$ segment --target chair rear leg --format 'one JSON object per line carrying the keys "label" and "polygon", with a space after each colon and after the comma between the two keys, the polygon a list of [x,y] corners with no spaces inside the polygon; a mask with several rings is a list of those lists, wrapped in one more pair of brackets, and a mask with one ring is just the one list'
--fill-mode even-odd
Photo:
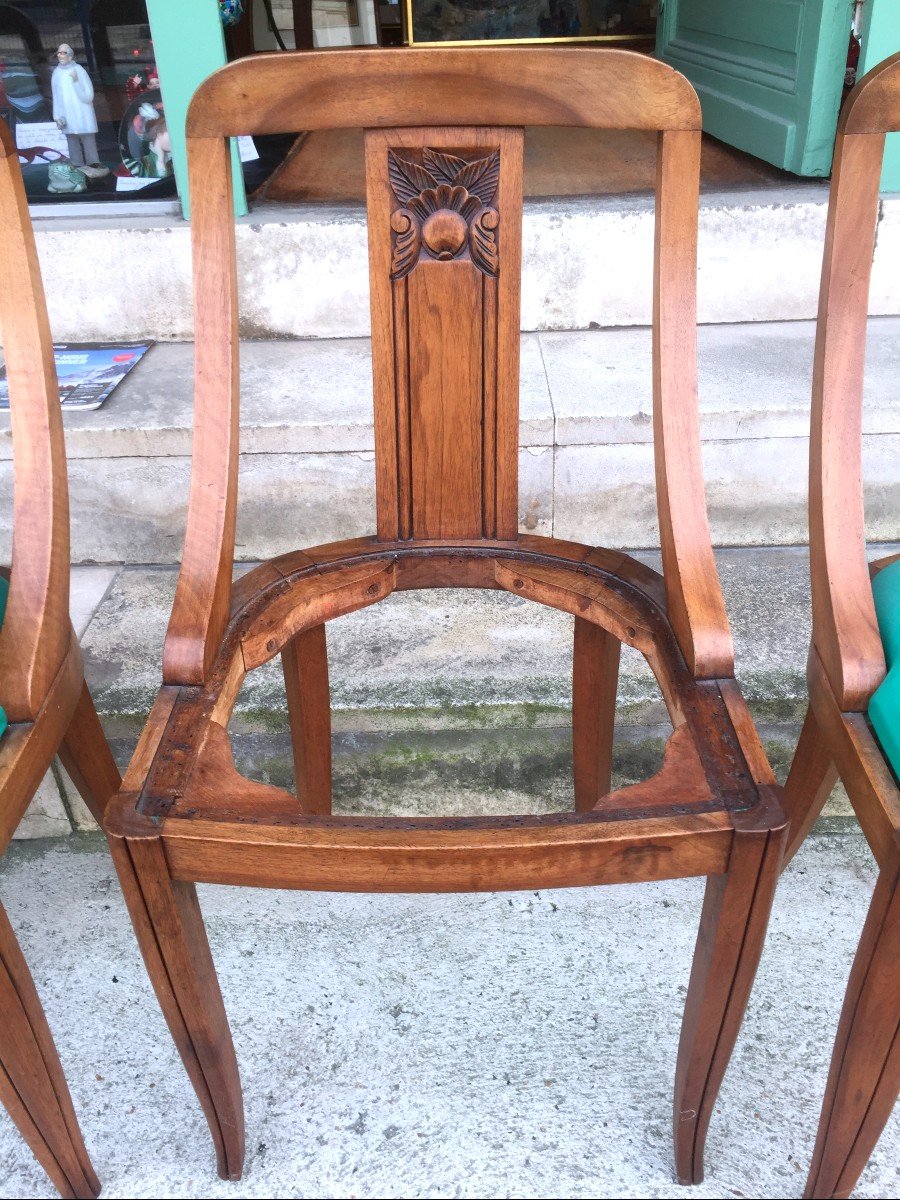
{"label": "chair rear leg", "polygon": [[576,811],[585,812],[592,810],[599,798],[611,791],[612,756],[620,651],[619,640],[595,623],[576,616],[573,655],[573,694],[572,705],[574,790]]}
{"label": "chair rear leg", "polygon": [[805,1197],[810,1200],[850,1196],[892,1111],[900,1085],[900,868],[896,864],[883,869],[878,879],[851,973],[840,1019]]}
{"label": "chair rear leg", "polygon": [[173,1038],[205,1114],[215,1144],[219,1176],[234,1181],[241,1177],[244,1157],[244,1120],[241,1087],[233,1044],[194,886],[171,879],[160,839],[127,839],[110,837],[110,847],[146,966]]}
{"label": "chair rear leg", "polygon": [[59,758],[98,824],[103,828],[103,817],[109,801],[118,791],[121,785],[120,774],[105,736],[86,683],[84,683],[75,711],[59,749]]}
{"label": "chair rear leg", "polygon": [[703,1181],[703,1156],[709,1121],[740,1027],[761,954],[779,870],[787,827],[767,832],[736,832],[728,872],[708,878],[682,1025],[675,1080],[674,1127],[676,1173],[680,1184],[695,1184]]}
{"label": "chair rear leg", "polygon": [[297,797],[303,812],[327,816],[332,810],[332,767],[330,703],[326,635],[325,625],[321,623],[302,632],[283,647],[282,658],[292,742]]}
{"label": "chair rear leg", "polygon": [[99,1196],[100,1186],[85,1148],[68,1089],[41,1003],[14,933],[4,910],[0,905],[0,1098],[38,1161],[62,1196],[72,1198],[93,1198]]}
{"label": "chair rear leg", "polygon": [[807,711],[799,740],[785,786],[785,810],[790,822],[790,828],[782,869],[787,865],[814,825],[838,779],[837,769],[828,751],[827,741],[821,731],[811,706]]}

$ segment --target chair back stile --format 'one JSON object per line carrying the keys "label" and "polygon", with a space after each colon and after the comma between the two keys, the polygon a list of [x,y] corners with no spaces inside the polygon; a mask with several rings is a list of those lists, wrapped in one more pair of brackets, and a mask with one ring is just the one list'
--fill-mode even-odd
{"label": "chair back stile", "polygon": [[868,304],[879,204],[879,188],[885,133],[900,128],[900,54],[894,55],[868,76],[865,90],[852,93],[842,111],[834,161],[819,306],[813,380],[810,464],[810,531],[814,653],[818,656],[841,711],[862,711],[885,675],[885,660],[877,624],[867,562],[862,479],[862,402]]}
{"label": "chair back stile", "polygon": [[7,610],[0,635],[0,678],[3,682],[3,704],[10,722],[26,722],[35,719],[70,647],[69,602],[69,537],[67,477],[62,421],[52,343],[37,254],[14,140],[5,124],[0,121],[0,322],[9,390],[14,458],[13,537],[12,566]]}
{"label": "chair back stile", "polygon": [[[419,50],[263,55],[231,64],[201,85],[192,102],[187,127],[194,212],[192,222],[196,332],[195,446],[184,558],[163,655],[165,683],[193,686],[206,680],[228,619],[236,521],[239,407],[235,239],[225,138],[236,135],[367,126],[366,145],[375,394],[377,531],[380,540],[517,539],[519,277],[521,264],[522,126],[553,125],[656,130],[659,136],[654,304],[654,434],[658,507],[669,613],[683,654],[698,679],[733,675],[731,639],[712,554],[702,478],[696,380],[696,259],[700,134],[700,106],[690,84],[665,64],[631,52],[581,47],[548,53],[540,49]],[[338,73],[354,79],[353,92],[339,86]],[[426,224],[437,207],[446,215]]]}

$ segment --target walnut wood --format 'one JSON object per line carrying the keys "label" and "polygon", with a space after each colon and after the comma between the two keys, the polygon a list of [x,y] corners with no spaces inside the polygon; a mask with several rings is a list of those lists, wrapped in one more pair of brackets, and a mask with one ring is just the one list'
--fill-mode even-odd
{"label": "walnut wood", "polygon": [[838,779],[838,772],[828,746],[828,741],[821,731],[812,708],[808,707],[804,722],[785,786],[786,811],[790,821],[790,834],[784,857],[784,867],[788,864],[816,822]]}
{"label": "walnut wood", "polygon": [[900,1086],[900,1013],[897,1002],[900,984],[900,866],[896,863],[879,875],[851,972],[840,1019],[813,1158],[804,1196],[810,1200],[849,1196],[865,1166],[892,1111]]}
{"label": "walnut wood", "polygon": [[813,640],[843,711],[862,710],[885,674],[884,657],[876,620],[865,548],[861,453],[862,394],[869,284],[878,208],[878,191],[884,142],[883,134],[838,138],[829,207],[814,361],[810,456],[810,525]]}
{"label": "walnut wood", "polygon": [[617,638],[595,623],[576,616],[574,630],[572,718],[573,732],[573,776],[576,811],[586,812],[611,790],[612,754],[618,675],[621,644]]}
{"label": "walnut wood", "polygon": [[241,651],[244,672],[266,663],[302,630],[376,603],[394,590],[396,575],[395,566],[390,562],[363,568],[348,567],[327,578],[314,574],[295,582],[279,581],[277,595],[241,633]]}
{"label": "walnut wood", "polygon": [[127,842],[111,835],[110,846],[122,889],[149,975],[167,1023],[207,1119],[216,1150],[219,1176],[224,1179],[240,1179],[244,1152],[242,1096],[236,1058],[193,884],[173,881],[159,839],[132,839]]}
{"label": "walnut wood", "polygon": [[163,674],[166,684],[185,684],[202,682],[223,632],[230,607],[237,497],[239,394],[237,284],[230,153],[224,139],[213,137],[189,141],[189,173],[192,203],[191,235],[194,260],[195,372],[194,445],[187,528],[177,588],[164,646]]}
{"label": "walnut wood", "polygon": [[839,131],[844,134],[881,134],[900,129],[900,54],[895,53],[871,70],[856,86],[842,106],[839,123]]}
{"label": "walnut wood", "polygon": [[[58,750],[98,821],[121,782],[84,682],[82,656],[69,617],[69,531],[65,449],[53,351],[39,266],[15,144],[5,125],[0,120],[0,321],[10,393],[14,483],[12,564],[7,609],[0,636],[0,698],[11,723],[0,741],[0,853],[5,849]],[[95,1197],[100,1187],[85,1149],[61,1067],[35,987],[5,913],[0,911],[0,1099],[40,1164],[64,1197]]]}
{"label": "walnut wood", "polygon": [[49,1028],[34,984],[4,909],[0,904],[0,1010],[4,1016],[0,1024],[0,1098],[28,1145],[63,1197],[97,1197],[101,1189],[87,1154]]}
{"label": "walnut wood", "polygon": [[674,1115],[675,1158],[678,1181],[684,1185],[703,1182],[703,1152],[711,1114],[739,1029],[760,958],[786,835],[786,824],[777,830],[735,835],[728,872],[712,877],[707,884],[686,1004],[676,1069]]}
{"label": "walnut wood", "polygon": [[669,614],[681,648],[696,678],[716,678],[733,676],[733,647],[711,546],[705,502],[700,445],[696,356],[696,247],[699,193],[700,132],[660,132],[658,149],[653,344],[654,440],[658,511]]}
{"label": "walnut wood", "polygon": [[188,114],[187,137],[217,137],[333,128],[443,126],[581,126],[612,129],[701,129],[701,113],[697,97],[687,80],[662,62],[635,52],[585,46],[575,48],[491,47],[456,49],[343,50],[336,58],[332,51],[263,54],[229,64],[209,77],[196,92]]}
{"label": "walnut wood", "polygon": [[0,236],[0,324],[10,396],[10,414],[13,443],[13,569],[4,623],[0,632],[0,677],[3,681],[3,705],[10,723],[34,720],[69,648],[69,544],[67,480],[61,416],[52,344],[36,249],[14,143],[4,124],[0,120],[0,210],[3,226]]}
{"label": "walnut wood", "polygon": [[[554,887],[706,875],[709,954],[700,946],[680,1058],[679,1104],[697,1109],[692,1125],[678,1127],[679,1164],[699,1173],[703,1136],[748,995],[775,883],[785,824],[771,770],[733,677],[731,642],[710,544],[700,461],[694,337],[700,112],[691,86],[668,67],[645,56],[579,47],[576,51],[442,49],[259,56],[224,68],[198,89],[188,119],[198,346],[193,473],[184,557],[165,652],[165,684],[107,825],[148,968],[228,1174],[240,1169],[239,1088],[227,1023],[190,888],[197,882],[352,891],[450,891]],[[618,551],[518,533],[518,409],[523,124],[660,130],[654,364],[656,462],[665,578]],[[227,135],[365,126],[373,351],[376,501],[374,534],[281,555],[232,582],[238,456],[237,311]],[[502,589],[575,615],[573,750],[577,810],[542,817],[378,819],[331,817],[328,690],[324,622],[393,592],[432,587]],[[241,777],[235,765],[227,726],[246,673],[281,652],[289,701],[298,795]],[[658,773],[632,786],[609,791],[618,643],[638,647],[656,673],[674,729]]]}
{"label": "walnut wood", "polygon": [[332,763],[330,706],[326,630],[323,623],[301,632],[282,649],[282,659],[291,732],[297,799],[303,812],[328,815],[332,811]]}
{"label": "walnut wood", "polygon": [[[523,135],[520,129],[432,129],[367,131],[365,143],[375,392],[377,523],[380,538],[427,538],[516,537],[518,492],[519,307]],[[486,236],[498,253],[489,262],[468,245],[479,241],[476,230],[486,217],[492,222]],[[437,188],[446,184],[449,199],[464,211],[442,208],[423,221],[417,211],[434,202]],[[447,246],[465,244],[453,262],[433,258],[450,234],[430,224],[439,218],[454,232]],[[486,191],[470,178],[472,165],[497,163]],[[450,199],[449,183],[458,167],[469,190]],[[470,197],[481,195],[484,204],[469,212]]]}
{"label": "walnut wood", "polygon": [[886,867],[898,853],[898,832],[900,828],[900,791],[864,716],[857,713],[843,713],[830,685],[826,670],[814,651],[810,656],[807,674],[811,707],[853,805],[855,813],[879,866]]}
{"label": "walnut wood", "polygon": [[121,787],[121,777],[98,718],[87,684],[83,683],[74,712],[58,751],[60,759],[95,820],[102,829],[106,807],[110,799]]}
{"label": "walnut wood", "polygon": [[184,820],[165,838],[166,854],[174,879],[309,890],[408,893],[513,890],[620,883],[714,874],[726,868],[732,833],[720,815],[672,821],[650,819],[627,830],[619,823],[598,823],[589,830],[553,830],[516,839],[498,829],[455,835],[452,829],[386,832],[382,840],[377,828],[311,829],[306,837],[295,826],[271,827],[212,821],[202,830]]}
{"label": "walnut wood", "polygon": [[785,790],[792,826],[787,858],[795,852],[814,823],[837,775],[841,779],[881,871],[849,982],[833,1054],[806,1197],[849,1197],[883,1128],[900,1086],[900,1052],[898,1048],[900,915],[896,892],[900,863],[900,790],[864,716],[870,697],[885,675],[885,662],[875,614],[866,553],[861,470],[861,419],[868,297],[879,200],[878,193],[885,133],[900,128],[900,54],[893,55],[859,82],[843,107],[836,147],[824,252],[814,367],[810,449],[810,524],[813,633],[807,671],[810,705]]}

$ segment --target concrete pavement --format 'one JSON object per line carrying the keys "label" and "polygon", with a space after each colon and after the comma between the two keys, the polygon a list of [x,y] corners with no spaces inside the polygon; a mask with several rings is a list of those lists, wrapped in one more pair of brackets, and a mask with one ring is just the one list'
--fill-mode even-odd
{"label": "concrete pavement", "polygon": [[[496,895],[373,897],[206,887],[199,889],[236,1043],[247,1112],[247,1164],[241,1184],[217,1180],[210,1138],[147,981],[106,850],[99,838],[14,845],[0,865],[0,894],[24,947],[54,1031],[88,1144],[107,1197],[698,1197],[795,1197],[803,1191],[842,994],[874,880],[873,863],[860,836],[816,836],[801,850],[782,882],[755,991],[710,1130],[705,1184],[685,1191],[672,1180],[670,1113],[678,1030],[702,894],[701,881]],[[0,1112],[0,1175],[6,1197],[42,1197],[54,1194],[4,1113]],[[894,1118],[854,1195],[871,1198],[898,1195],[900,1123]]]}

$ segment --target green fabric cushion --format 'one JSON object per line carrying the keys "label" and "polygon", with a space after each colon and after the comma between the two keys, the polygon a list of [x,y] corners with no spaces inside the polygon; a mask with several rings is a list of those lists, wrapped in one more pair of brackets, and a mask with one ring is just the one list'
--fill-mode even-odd
{"label": "green fabric cushion", "polygon": [[871,698],[868,711],[869,717],[884,752],[896,775],[900,776],[900,559],[879,572],[873,580],[873,594],[888,672],[884,680]]}
{"label": "green fabric cushion", "polygon": [[[2,627],[3,620],[5,616],[9,585],[7,580],[4,576],[0,575],[0,627]],[[4,710],[0,706],[0,736],[4,732],[7,726],[7,718]]]}

